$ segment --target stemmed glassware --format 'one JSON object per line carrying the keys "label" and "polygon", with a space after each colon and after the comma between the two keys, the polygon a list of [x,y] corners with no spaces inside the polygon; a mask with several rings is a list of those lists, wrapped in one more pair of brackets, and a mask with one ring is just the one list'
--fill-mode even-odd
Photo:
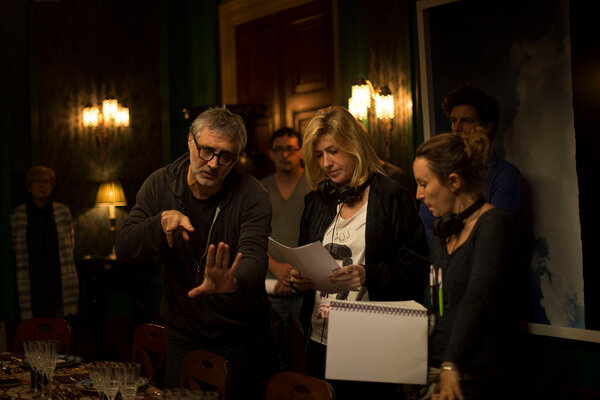
{"label": "stemmed glassware", "polygon": [[103,396],[105,392],[104,386],[104,382],[103,365],[107,362],[94,362],[88,365],[88,371],[94,388],[98,391],[99,399],[102,400]]}
{"label": "stemmed glassware", "polygon": [[39,393],[38,385],[40,385],[39,378],[40,373],[38,365],[39,354],[40,350],[40,341],[30,341],[28,342],[24,342],[23,345],[26,359],[28,362],[31,369],[31,388],[30,393],[34,393],[35,398]]}
{"label": "stemmed glassware", "polygon": [[55,340],[49,340],[45,341],[40,341],[41,353],[38,366],[42,371],[44,375],[42,396],[51,399],[51,380],[53,376],[57,361],[59,344],[59,341]]}
{"label": "stemmed glassware", "polygon": [[101,379],[103,382],[105,395],[107,396],[109,400],[114,400],[119,390],[118,367],[119,363],[113,362],[106,362],[101,365]]}
{"label": "stemmed glassware", "polygon": [[120,363],[117,367],[117,372],[119,383],[119,390],[121,394],[122,400],[133,400],[137,392],[139,376],[140,376],[140,363]]}

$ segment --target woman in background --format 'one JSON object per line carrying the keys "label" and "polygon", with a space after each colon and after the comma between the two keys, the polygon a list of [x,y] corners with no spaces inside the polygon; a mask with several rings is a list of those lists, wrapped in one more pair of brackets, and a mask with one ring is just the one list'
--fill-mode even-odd
{"label": "woman in background", "polygon": [[418,147],[413,166],[417,187],[417,199],[422,200],[435,217],[430,252],[436,287],[433,293],[438,293],[435,311],[437,321],[429,345],[430,377],[433,383],[439,379],[440,399],[478,399],[509,398],[506,370],[511,336],[516,330],[518,319],[516,309],[517,291],[516,248],[516,230],[510,213],[483,201],[483,186],[490,143],[484,132],[477,129],[468,134],[439,134]]}
{"label": "woman in background", "polygon": [[[329,297],[335,299],[361,301],[423,300],[427,269],[426,257],[427,249],[424,233],[412,196],[396,181],[382,174],[381,165],[368,139],[366,130],[344,107],[333,107],[319,110],[307,126],[302,147],[308,183],[313,191],[307,194],[302,218],[299,246],[320,240],[340,266],[330,278],[331,282],[343,287],[342,291]],[[327,319],[320,316],[319,305],[328,301],[328,297],[317,291],[305,297],[304,310],[311,310],[310,329],[306,325],[305,330],[308,334],[307,362],[310,375],[324,378],[327,337]],[[394,394],[396,385],[332,381],[338,399],[359,398],[391,398]],[[291,282],[296,290],[305,291],[314,289],[314,283],[292,269]]]}
{"label": "woman in background", "polygon": [[10,220],[16,269],[17,290],[21,320],[44,317],[63,318],[77,314],[79,287],[77,272],[74,261],[74,230],[70,210],[66,205],[53,201],[52,196],[56,181],[56,173],[46,166],[35,166],[27,172],[25,182],[30,198],[26,203],[19,206],[12,211]]}

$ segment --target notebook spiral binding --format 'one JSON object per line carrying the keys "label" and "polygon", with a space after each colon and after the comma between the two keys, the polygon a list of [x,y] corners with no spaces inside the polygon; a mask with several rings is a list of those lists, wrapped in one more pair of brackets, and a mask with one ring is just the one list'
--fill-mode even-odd
{"label": "notebook spiral binding", "polygon": [[330,303],[330,308],[334,308],[346,311],[351,311],[375,313],[396,315],[418,317],[427,317],[427,311],[400,307],[367,302],[360,302],[340,301],[332,300]]}

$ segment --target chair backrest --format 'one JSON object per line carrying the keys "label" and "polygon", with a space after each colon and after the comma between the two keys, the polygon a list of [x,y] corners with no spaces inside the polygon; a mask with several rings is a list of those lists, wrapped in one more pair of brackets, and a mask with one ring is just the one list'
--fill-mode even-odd
{"label": "chair backrest", "polygon": [[131,360],[135,362],[139,361],[141,365],[141,372],[149,381],[151,385],[164,388],[166,379],[165,367],[166,357],[166,336],[164,327],[162,326],[149,323],[144,323],[137,327],[134,334]]}
{"label": "chair backrest", "polygon": [[265,400],[329,400],[335,400],[335,392],[333,388],[327,381],[298,373],[285,371],[276,374],[271,378],[267,386]]}
{"label": "chair backrest", "polygon": [[206,384],[215,388],[219,393],[220,400],[224,400],[228,399],[229,372],[229,365],[226,359],[222,356],[218,354],[203,350],[195,350],[188,353],[184,358],[181,369],[180,380],[180,387],[193,390],[206,390]]}
{"label": "chair backrest", "polygon": [[72,338],[72,329],[70,325],[66,320],[57,318],[33,318],[20,322],[15,331],[14,352],[23,352],[22,345],[23,342],[39,340],[59,340],[59,354],[70,354]]}

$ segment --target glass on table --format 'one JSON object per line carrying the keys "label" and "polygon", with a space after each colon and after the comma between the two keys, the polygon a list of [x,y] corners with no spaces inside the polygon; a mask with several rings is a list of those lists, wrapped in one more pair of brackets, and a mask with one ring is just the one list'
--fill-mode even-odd
{"label": "glass on table", "polygon": [[98,392],[100,400],[102,400],[102,398],[105,393],[104,384],[103,380],[104,376],[102,372],[102,366],[107,362],[101,361],[97,362],[89,363],[88,368],[89,375],[93,386]]}
{"label": "glass on table", "polygon": [[40,341],[29,341],[23,343],[24,353],[25,351],[25,357],[30,367],[31,371],[30,377],[31,381],[31,388],[29,392],[33,393],[37,396],[39,393],[39,386],[41,382],[39,382],[39,378],[40,370],[38,364],[39,364],[38,360],[40,348]]}
{"label": "glass on table", "polygon": [[119,383],[119,389],[121,396],[123,400],[133,400],[137,392],[138,387],[138,383],[140,375],[140,363],[120,363],[117,367],[117,372]]}
{"label": "glass on table", "polygon": [[101,376],[101,380],[103,385],[104,393],[108,398],[110,400],[114,400],[119,390],[118,369],[119,363],[115,362],[105,362],[100,366]]}
{"label": "glass on table", "polygon": [[42,397],[49,399],[51,399],[51,382],[56,366],[58,355],[59,341],[55,340],[47,340],[45,341],[40,341],[40,349],[41,347],[39,362],[39,367],[42,371],[44,376],[43,383]]}

